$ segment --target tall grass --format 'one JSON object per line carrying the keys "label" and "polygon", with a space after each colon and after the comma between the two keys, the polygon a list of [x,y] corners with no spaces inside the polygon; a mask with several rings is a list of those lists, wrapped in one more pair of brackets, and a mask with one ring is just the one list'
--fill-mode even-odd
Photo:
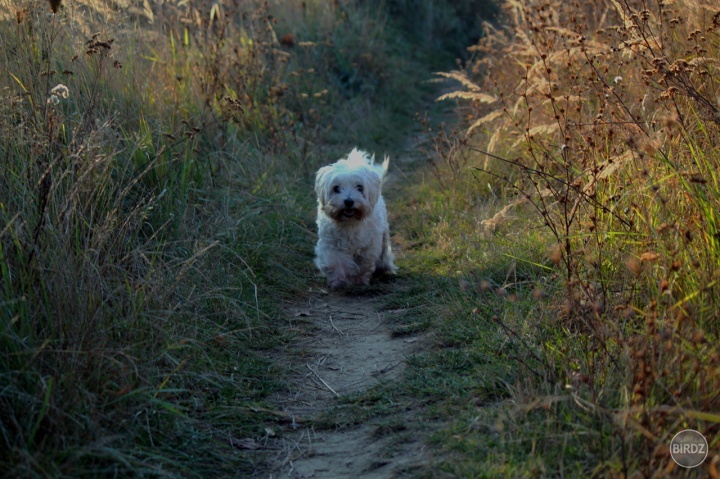
{"label": "tall grass", "polygon": [[[237,379],[223,371],[222,356],[212,350],[233,346],[240,347],[259,325],[251,268],[227,247],[213,238],[222,217],[207,190],[210,162],[203,155],[203,111],[168,116],[159,105],[160,87],[141,75],[145,65],[134,61],[129,36],[114,36],[104,28],[91,36],[83,33],[93,21],[79,18],[89,12],[63,9],[51,15],[45,2],[2,5],[18,16],[2,26],[4,91],[0,123],[3,155],[0,201],[2,205],[0,244],[2,296],[2,470],[13,476],[60,476],[130,474],[174,475],[201,468],[211,454],[226,458],[229,468],[248,467],[248,462],[218,437],[239,433],[244,412],[236,408],[228,414],[239,419],[239,424],[208,428],[207,418],[226,400],[236,397]],[[268,381],[259,381],[258,360],[241,361],[238,368],[249,386],[239,390],[242,396],[255,397]],[[218,269],[209,271],[210,255],[237,279],[217,279]],[[211,390],[224,391],[225,399],[214,399]]]}
{"label": "tall grass", "polygon": [[275,328],[281,301],[304,290],[312,277],[312,199],[308,189],[310,173],[356,144],[369,149],[396,141],[393,131],[414,87],[400,91],[386,71],[396,69],[395,78],[412,79],[409,44],[399,37],[390,42],[386,18],[372,7],[348,2],[168,2],[148,8],[148,2],[57,2],[1,1],[0,53],[0,319],[0,470],[12,477],[191,476],[250,474],[262,460],[251,451],[278,426],[260,404],[282,376],[263,357],[262,351],[285,337]]}
{"label": "tall grass", "polygon": [[[464,135],[481,183],[501,184],[515,206],[528,205],[548,232],[548,259],[557,272],[552,283],[537,286],[559,306],[546,312],[543,332],[525,346],[530,357],[543,358],[531,367],[544,372],[548,397],[560,385],[576,404],[548,407],[571,427],[588,430],[587,456],[583,458],[586,473],[599,476],[668,473],[676,467],[669,455],[669,443],[674,434],[685,428],[698,429],[713,443],[719,427],[718,380],[718,218],[720,191],[718,184],[720,121],[716,59],[720,50],[718,7],[694,0],[671,2],[613,1],[586,2],[523,1],[504,4],[504,26],[486,25],[486,36],[471,50],[477,55],[464,69],[443,74],[460,82],[464,87],[443,97],[461,99],[460,107],[470,118]],[[557,449],[558,445],[550,438],[540,440],[539,448]],[[708,461],[698,474],[713,473],[715,461]],[[529,386],[518,384],[518,396]]]}
{"label": "tall grass", "polygon": [[[297,1],[228,0],[220,2],[72,1],[0,0],[0,319],[0,471],[11,477],[171,476],[180,477],[248,475],[266,470],[264,444],[285,427],[262,401],[282,383],[282,375],[265,358],[265,350],[283,340],[281,305],[312,287],[312,172],[355,147],[400,150],[424,91],[421,81],[428,71],[418,60],[440,57],[443,51],[413,35],[401,12],[413,11],[413,2]],[[456,5],[445,2],[425,11],[425,22],[436,26],[432,38],[447,41],[461,22],[452,15],[484,3],[472,1]]]}

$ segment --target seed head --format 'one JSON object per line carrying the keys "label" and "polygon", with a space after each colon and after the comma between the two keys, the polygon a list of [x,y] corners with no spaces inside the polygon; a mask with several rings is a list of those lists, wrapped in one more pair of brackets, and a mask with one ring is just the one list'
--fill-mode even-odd
{"label": "seed head", "polygon": [[69,91],[68,87],[62,84],[58,84],[51,90],[51,94],[58,97],[65,99],[69,97]]}
{"label": "seed head", "polygon": [[647,251],[647,252],[642,253],[640,257],[640,261],[645,261],[652,262],[658,259],[660,256],[659,254],[651,251]]}
{"label": "seed head", "polygon": [[640,274],[641,270],[641,262],[635,256],[630,256],[627,260],[626,262],[626,266],[632,273],[636,275],[636,276]]}
{"label": "seed head", "polygon": [[555,243],[550,249],[547,254],[549,259],[557,266],[562,259],[562,247],[559,243]]}

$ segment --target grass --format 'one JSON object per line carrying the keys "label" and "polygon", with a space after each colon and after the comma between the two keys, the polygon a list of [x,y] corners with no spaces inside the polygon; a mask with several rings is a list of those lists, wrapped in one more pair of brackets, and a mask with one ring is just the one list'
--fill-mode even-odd
{"label": "grass", "polygon": [[[713,60],[717,47],[717,12],[691,1],[674,4],[519,2],[505,4],[504,26],[485,25],[488,34],[472,49],[478,56],[456,71],[443,75],[460,83],[461,88],[442,97],[454,100],[467,125],[465,132],[435,134],[435,183],[425,187],[397,226],[414,250],[411,271],[430,283],[420,297],[399,302],[426,301],[438,339],[434,350],[410,363],[411,398],[422,397],[430,418],[457,418],[435,434],[436,445],[451,457],[435,471],[462,477],[641,477],[680,473],[669,455],[670,438],[684,428],[695,428],[707,436],[713,456],[717,426],[714,364],[717,327],[716,189],[717,93]],[[714,476],[715,462],[709,460],[687,477]]]}
{"label": "grass", "polygon": [[[268,350],[288,340],[277,305],[304,295],[312,278],[313,198],[308,189],[314,170],[354,146],[393,153],[403,150],[416,111],[433,91],[422,80],[429,68],[446,70],[447,46],[480,38],[456,70],[441,75],[458,88],[442,95],[458,115],[436,110],[422,123],[429,164],[406,168],[387,193],[401,273],[393,282],[380,286],[393,313],[394,335],[425,334],[426,352],[409,359],[404,380],[359,393],[318,421],[318,427],[373,423],[378,436],[416,437],[425,427],[437,461],[411,473],[427,477],[638,477],[679,474],[667,451],[672,434],[696,427],[708,437],[713,457],[717,447],[718,180],[717,11],[694,0],[637,5],[633,2],[510,2],[494,25],[468,16],[485,2],[230,2],[214,5],[167,2],[163,10],[113,10],[98,2],[67,3],[52,15],[46,1],[0,2],[3,11],[0,86],[0,318],[0,469],[16,477],[170,476],[175,477],[250,475],[264,470],[263,457],[252,448],[285,426],[263,401],[283,383],[283,374],[266,359]],[[686,476],[716,476],[714,458]],[[427,27],[421,39],[406,13],[415,11]]]}
{"label": "grass", "polygon": [[312,274],[313,200],[307,187],[317,167],[347,152],[348,145],[393,150],[404,136],[425,89],[416,74],[422,61],[440,54],[430,48],[413,53],[414,45],[383,5],[357,5],[353,2],[263,2],[250,0],[214,5],[169,2],[160,10],[114,9],[102,2],[62,3],[53,14],[47,1],[2,2],[0,99],[0,178],[0,345],[0,469],[14,477],[61,477],[134,476],[180,477],[249,475],[264,469],[263,459],[252,446],[282,428],[281,421],[262,401],[283,382],[283,375],[267,359],[266,351],[288,339],[278,327],[279,304],[305,292]]}
{"label": "grass", "polygon": [[[466,131],[449,132],[428,124],[434,168],[417,172],[391,205],[393,227],[404,252],[397,290],[388,293],[388,308],[408,308],[395,330],[422,328],[432,339],[425,354],[409,359],[405,382],[354,399],[355,413],[392,417],[399,410],[412,409],[419,414],[408,426],[419,434],[429,423],[436,426],[429,440],[439,458],[422,472],[427,477],[649,477],[675,476],[702,477],[716,475],[716,384],[717,330],[716,185],[717,89],[713,59],[718,46],[716,12],[691,1],[672,6],[598,2],[592,5],[514,2],[505,6],[505,27],[486,25],[488,34],[473,50],[479,55],[460,70],[444,74],[462,85],[443,98],[454,100]],[[697,469],[682,471],[669,456],[672,435],[688,427],[703,432],[710,445],[709,459]],[[379,395],[384,401],[364,402]]]}

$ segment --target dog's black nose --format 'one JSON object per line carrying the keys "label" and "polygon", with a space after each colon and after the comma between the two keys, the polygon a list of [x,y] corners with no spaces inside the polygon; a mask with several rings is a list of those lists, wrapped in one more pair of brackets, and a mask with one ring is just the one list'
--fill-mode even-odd
{"label": "dog's black nose", "polygon": [[344,203],[347,208],[351,208],[354,204],[354,200],[348,198],[344,200]]}

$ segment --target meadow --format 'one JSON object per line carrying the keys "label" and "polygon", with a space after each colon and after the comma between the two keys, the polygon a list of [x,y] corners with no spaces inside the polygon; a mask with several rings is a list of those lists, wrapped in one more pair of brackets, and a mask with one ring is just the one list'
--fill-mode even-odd
{"label": "meadow", "polygon": [[408,427],[433,449],[435,461],[407,475],[428,477],[673,477],[681,473],[669,455],[669,440],[682,429],[698,429],[711,443],[707,461],[682,477],[717,477],[720,239],[718,31],[720,10],[704,0],[559,2],[522,0],[493,3],[476,0],[278,1],[0,0],[0,469],[10,477],[265,477],[270,467],[261,445],[289,428],[266,398],[284,388],[285,374],[268,352],[293,342],[284,307],[324,284],[313,271],[314,199],[311,188],[314,171],[355,147],[400,156],[411,135],[420,137],[420,161],[400,171],[387,195],[400,272],[396,280],[380,285],[387,310],[399,311],[395,333],[423,332],[428,338],[424,353],[408,358],[403,381],[382,385],[341,401],[317,427],[340,428],[371,419],[391,424],[410,410],[419,420]]}

